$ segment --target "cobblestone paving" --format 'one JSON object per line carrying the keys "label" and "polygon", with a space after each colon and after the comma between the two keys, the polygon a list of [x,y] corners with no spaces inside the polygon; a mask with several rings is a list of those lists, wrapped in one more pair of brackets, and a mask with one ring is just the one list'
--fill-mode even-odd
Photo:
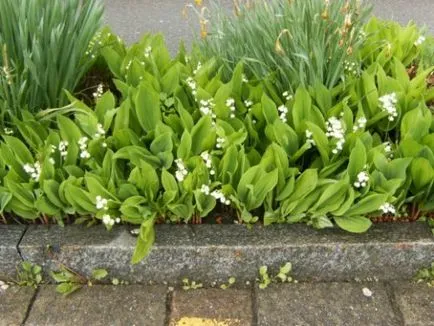
{"label": "cobblestone paving", "polygon": [[96,285],[84,288],[68,297],[64,297],[56,293],[53,285],[44,285],[37,289],[12,287],[0,291],[0,325],[75,325],[95,325],[206,326],[231,326],[270,325],[274,326],[307,325],[421,325],[425,326],[434,325],[434,289],[424,284],[404,283],[377,283],[317,283],[275,284],[264,290],[259,290],[256,285],[224,290],[211,288],[186,291],[163,286],[130,285],[126,286]]}

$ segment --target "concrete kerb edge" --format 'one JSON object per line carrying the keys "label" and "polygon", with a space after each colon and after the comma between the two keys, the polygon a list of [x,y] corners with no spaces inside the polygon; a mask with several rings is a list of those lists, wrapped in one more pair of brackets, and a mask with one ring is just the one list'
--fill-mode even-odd
{"label": "concrete kerb edge", "polygon": [[115,228],[112,232],[108,232],[102,227],[85,228],[76,226],[58,227],[30,226],[17,246],[17,252],[24,259],[42,265],[47,274],[52,270],[58,270],[60,263],[85,276],[90,276],[94,268],[105,268],[114,277],[134,283],[160,283],[179,284],[184,277],[208,284],[215,282],[225,282],[231,276],[242,282],[255,280],[260,266],[267,265],[272,273],[289,260],[293,265],[295,278],[301,281],[408,280],[412,278],[417,270],[430,264],[434,259],[434,239],[428,226],[421,223],[405,224],[395,223],[376,226],[365,235],[354,235],[335,230],[317,231],[303,225],[282,225],[265,227],[255,227],[250,231],[241,225],[157,226],[157,239],[148,257],[136,265],[131,265],[130,260],[136,241],[126,226]]}

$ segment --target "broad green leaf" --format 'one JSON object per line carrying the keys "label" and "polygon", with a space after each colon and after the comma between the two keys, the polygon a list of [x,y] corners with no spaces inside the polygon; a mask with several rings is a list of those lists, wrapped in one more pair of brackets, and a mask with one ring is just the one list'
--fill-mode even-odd
{"label": "broad green leaf", "polygon": [[365,170],[365,166],[367,161],[367,156],[365,147],[360,139],[356,139],[356,141],[355,145],[351,151],[349,159],[348,168],[348,172],[351,181],[354,181],[359,173]]}
{"label": "broad green leaf", "polygon": [[132,264],[136,264],[140,262],[144,258],[145,258],[151,249],[155,239],[154,219],[150,218],[142,222],[139,234],[134,252],[131,260]]}
{"label": "broad green leaf", "polygon": [[365,232],[369,229],[372,224],[372,223],[368,218],[361,216],[346,216],[342,217],[334,217],[334,219],[337,225],[341,228],[347,231],[354,233],[361,233]]}
{"label": "broad green leaf", "polygon": [[161,121],[160,101],[159,94],[150,87],[149,85],[142,83],[139,87],[135,100],[135,108],[137,117],[140,124],[143,129],[148,132],[154,130],[157,125],[157,123]]}
{"label": "broad green leaf", "polygon": [[379,194],[373,193],[375,194],[370,194],[363,198],[346,211],[343,215],[347,216],[356,216],[365,215],[374,212],[378,210],[380,206],[386,202],[389,195],[387,194]]}

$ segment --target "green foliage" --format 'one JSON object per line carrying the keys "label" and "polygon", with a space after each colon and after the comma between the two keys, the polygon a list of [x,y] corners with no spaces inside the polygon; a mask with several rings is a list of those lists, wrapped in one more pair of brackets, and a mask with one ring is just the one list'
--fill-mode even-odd
{"label": "green foliage", "polygon": [[[99,36],[109,44],[100,50],[97,60],[105,62],[113,76],[116,89],[96,96],[94,106],[89,106],[68,93],[72,105],[56,110],[45,110],[35,115],[23,111],[21,119],[14,119],[14,127],[6,133],[1,129],[0,154],[0,214],[6,222],[10,216],[19,216],[22,220],[64,223],[67,217],[76,216],[75,222],[90,225],[100,222],[109,230],[121,223],[133,224],[138,231],[137,244],[131,261],[136,264],[149,253],[155,238],[154,224],[159,223],[196,223],[212,213],[225,211],[239,218],[237,222],[249,225],[261,220],[265,224],[302,222],[319,229],[336,226],[353,233],[365,232],[371,225],[371,217],[394,215],[410,206],[415,207],[415,217],[434,211],[434,115],[427,105],[434,97],[426,81],[433,68],[419,69],[410,78],[399,52],[386,61],[364,59],[360,73],[347,75],[345,82],[332,89],[319,83],[296,87],[293,95],[280,99],[278,87],[264,79],[260,82],[242,78],[249,68],[247,64],[239,61],[228,78],[224,78],[222,67],[215,58],[201,63],[200,67],[181,49],[176,58],[170,57],[161,35],[146,35],[139,43],[127,47],[107,30]],[[74,290],[77,282],[64,281],[63,292]],[[67,280],[74,276],[67,273],[59,275]],[[265,269],[261,283],[268,283]],[[281,273],[278,280],[289,280]],[[362,47],[370,48],[367,40]]]}
{"label": "green foliage", "polygon": [[220,287],[221,289],[225,290],[229,288],[235,284],[236,280],[236,278],[234,277],[230,277],[228,280],[227,284],[224,284],[226,283],[220,285]]}
{"label": "green foliage", "polygon": [[203,17],[207,11],[202,11],[201,19],[209,21],[209,30],[206,37],[198,44],[202,55],[206,58],[215,57],[224,66],[226,77],[233,73],[238,62],[243,61],[246,67],[246,75],[259,80],[272,76],[270,82],[277,83],[280,94],[285,91],[294,92],[300,86],[323,84],[330,88],[334,87],[344,76],[344,63],[354,61],[353,54],[357,52],[362,39],[360,35],[362,24],[370,9],[366,6],[361,6],[359,1],[348,1],[340,0],[327,2],[323,0],[307,1],[303,0],[287,1],[280,0],[264,1],[255,0],[246,2],[237,2],[234,16],[226,12],[215,1],[209,11],[209,16]]}
{"label": "green foliage", "polygon": [[259,277],[257,280],[260,289],[265,289],[273,282],[280,282],[282,283],[289,282],[287,283],[296,282],[291,275],[292,269],[292,264],[289,262],[280,267],[278,273],[273,277],[272,278],[269,274],[268,267],[266,266],[261,266],[259,270]]}
{"label": "green foliage", "polygon": [[77,291],[86,285],[91,286],[96,282],[102,281],[104,279],[108,276],[108,272],[104,269],[94,269],[92,272],[92,276],[89,280],[85,277],[62,265],[59,271],[52,271],[50,274],[54,281],[58,284],[56,287],[56,291],[62,295],[67,296]]}
{"label": "green foliage", "polygon": [[67,99],[64,93],[64,89],[72,91],[94,60],[92,57],[94,49],[98,44],[88,45],[101,25],[103,8],[100,0],[92,1],[70,0],[61,1],[53,0],[1,0],[0,5],[0,68],[0,125],[2,125],[9,115],[16,116],[20,114],[20,110],[27,109],[36,112],[42,109],[61,106],[67,104]]}
{"label": "green foliage", "polygon": [[182,281],[183,284],[182,289],[186,291],[190,290],[194,290],[199,289],[203,287],[203,285],[202,283],[198,283],[195,281],[191,281],[190,283],[190,280],[186,278],[185,277]]}
{"label": "green foliage", "polygon": [[32,263],[28,261],[23,261],[20,266],[17,270],[17,280],[14,282],[20,286],[25,286],[36,287],[43,282],[42,270],[41,266]]}
{"label": "green foliage", "polygon": [[417,65],[423,70],[434,66],[434,59],[432,55],[434,46],[434,38],[429,35],[424,35],[415,24],[411,22],[406,26],[402,26],[396,22],[390,21],[382,21],[373,16],[364,27],[365,41],[358,54],[364,65],[368,67],[374,63],[379,63],[387,71],[392,68],[391,63],[394,59],[398,59],[404,66],[409,67],[413,64]]}
{"label": "green foliage", "polygon": [[433,287],[434,287],[434,261],[429,268],[421,268],[416,274],[414,278],[418,283],[421,282],[426,282],[428,286]]}

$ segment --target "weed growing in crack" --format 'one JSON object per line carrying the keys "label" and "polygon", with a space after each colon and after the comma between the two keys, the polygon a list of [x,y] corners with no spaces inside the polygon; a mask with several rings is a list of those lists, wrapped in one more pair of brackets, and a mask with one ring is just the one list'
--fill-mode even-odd
{"label": "weed growing in crack", "polygon": [[434,287],[434,262],[432,262],[430,267],[426,268],[421,268],[417,273],[416,272],[415,279],[417,283],[426,282],[429,287]]}
{"label": "weed growing in crack", "polygon": [[292,276],[290,274],[292,270],[292,265],[289,261],[285,265],[281,266],[278,273],[273,277],[270,276],[268,271],[268,267],[264,265],[260,267],[259,272],[259,277],[256,281],[259,283],[259,287],[260,289],[264,289],[268,287],[272,282],[276,282],[285,283],[285,282],[290,283],[292,282],[297,283],[297,280],[294,280]]}
{"label": "weed growing in crack", "polygon": [[195,281],[191,281],[187,278],[184,278],[182,281],[183,284],[182,289],[186,291],[190,290],[194,290],[199,289],[203,287],[203,283],[198,283]]}
{"label": "weed growing in crack", "polygon": [[36,288],[37,286],[43,282],[42,269],[41,265],[34,264],[28,261],[23,261],[17,269],[17,279],[15,283],[20,286],[28,286]]}
{"label": "weed growing in crack", "polygon": [[101,281],[106,278],[108,274],[107,270],[103,269],[93,269],[91,278],[88,278],[82,275],[63,265],[62,264],[59,271],[52,271],[50,274],[57,284],[56,291],[66,296],[80,289],[85,285],[90,286]]}

